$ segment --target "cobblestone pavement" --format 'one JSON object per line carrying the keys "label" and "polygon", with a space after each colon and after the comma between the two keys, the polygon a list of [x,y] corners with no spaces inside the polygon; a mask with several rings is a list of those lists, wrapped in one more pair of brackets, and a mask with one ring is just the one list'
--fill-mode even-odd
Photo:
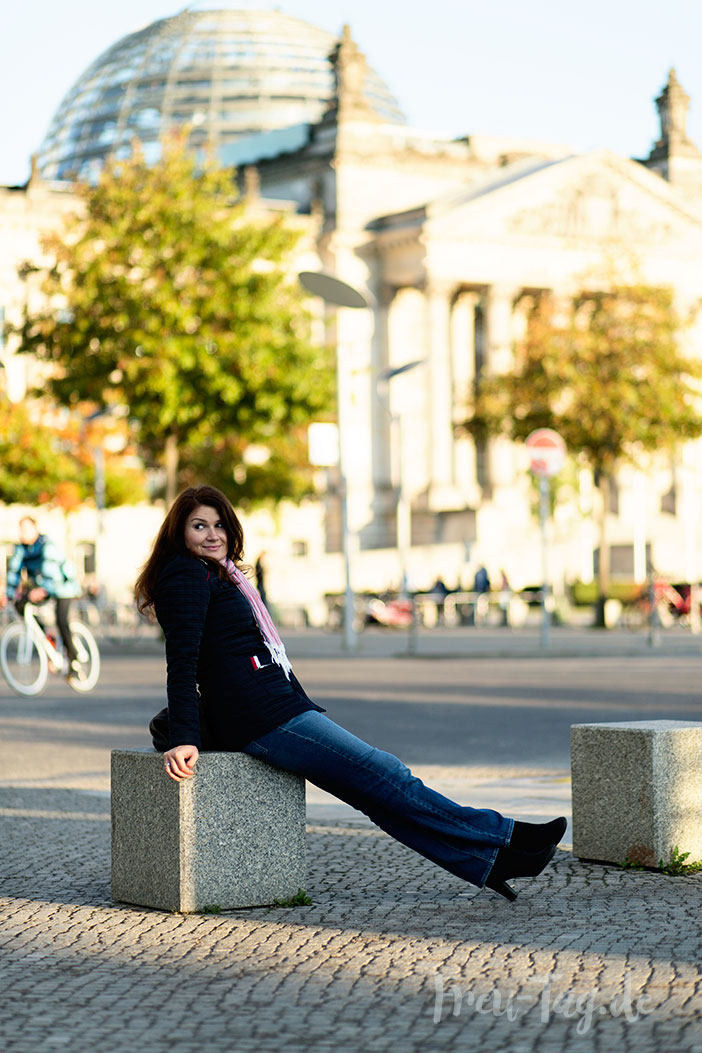
{"label": "cobblestone pavement", "polygon": [[[110,832],[106,742],[133,735],[132,724],[117,724],[109,699],[119,684],[105,684],[106,725],[75,721],[63,725],[51,699],[0,715],[3,755],[0,784],[0,1053],[200,1053],[276,1053],[281,1050],[396,1051],[486,1050],[495,1053],[620,1053],[700,1053],[702,874],[682,878],[580,862],[564,847],[541,878],[515,880],[520,896],[514,904],[461,882],[391,840],[354,811],[313,789],[308,796],[308,907],[248,909],[216,915],[178,915],[114,904],[110,894]],[[568,770],[412,765],[418,775],[462,801],[524,817],[569,814]]]}
{"label": "cobblestone pavement", "polygon": [[113,904],[109,886],[109,797],[104,791],[3,787],[0,792],[3,837],[0,942],[0,1049],[5,1053],[176,1051],[379,1050],[575,1050],[700,1051],[700,925],[702,890],[700,876],[678,878],[576,861],[564,850],[541,878],[516,881],[521,893],[515,904],[463,883],[400,846],[348,808],[335,813],[321,804],[310,805],[308,892],[312,906],[243,910],[220,915],[183,916]]}

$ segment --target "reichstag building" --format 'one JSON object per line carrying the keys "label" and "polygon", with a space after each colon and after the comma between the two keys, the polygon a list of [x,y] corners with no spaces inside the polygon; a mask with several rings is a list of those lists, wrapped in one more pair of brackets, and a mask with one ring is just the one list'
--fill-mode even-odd
{"label": "reichstag building", "polygon": [[[115,42],[82,73],[58,107],[35,157],[27,186],[0,188],[0,307],[8,320],[19,320],[27,291],[16,273],[19,262],[41,259],[40,233],[58,227],[74,206],[73,180],[93,179],[108,156],[125,157],[137,138],[150,162],[159,159],[162,137],[179,124],[189,126],[193,149],[214,149],[221,163],[236,169],[252,208],[290,213],[305,230],[297,268],[331,272],[366,294],[368,308],[327,313],[337,341],[345,419],[342,437],[356,589],[398,585],[401,569],[397,546],[399,481],[410,509],[407,566],[412,586],[426,590],[439,575],[450,586],[469,585],[479,563],[496,579],[503,570],[516,589],[539,580],[539,535],[525,450],[519,445],[497,440],[477,451],[472,439],[457,430],[477,368],[504,369],[512,360],[514,342],[523,331],[526,302],[537,291],[568,297],[611,256],[636,257],[640,279],[675,289],[678,310],[693,319],[684,337],[693,353],[702,354],[700,260],[702,256],[702,156],[686,134],[689,100],[674,71],[651,70],[661,132],[646,158],[629,159],[603,149],[577,156],[564,144],[476,134],[450,139],[414,129],[347,26],[338,39],[318,28],[276,11],[198,10],[160,20]],[[607,526],[615,575],[644,581],[647,558],[674,580],[698,580],[702,533],[701,446],[694,442],[645,468],[622,468]],[[283,610],[296,596],[314,622],[323,593],[343,586],[338,495],[331,470],[328,487],[303,507],[284,509],[275,522],[258,512],[247,525],[253,546],[267,549],[273,597]],[[593,580],[597,492],[589,471],[581,469],[571,499],[558,503],[551,527],[552,576],[557,589],[574,580]],[[125,538],[126,510],[114,510],[100,539],[102,566],[128,573],[110,550]],[[31,367],[8,343],[4,353],[7,390],[13,399],[22,399]],[[380,374],[409,363],[417,365],[379,386]],[[159,521],[160,509],[130,512]],[[117,577],[107,583],[115,592],[129,585]],[[145,555],[135,541],[135,562]],[[13,534],[3,520],[2,537]]]}

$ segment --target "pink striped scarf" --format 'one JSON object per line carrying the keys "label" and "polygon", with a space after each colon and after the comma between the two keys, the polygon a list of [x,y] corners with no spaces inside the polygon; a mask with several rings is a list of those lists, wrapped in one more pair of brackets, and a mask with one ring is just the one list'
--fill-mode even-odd
{"label": "pink striped scarf", "polygon": [[254,618],[274,662],[280,666],[289,680],[292,667],[281,639],[268,611],[257,590],[236,565],[232,560],[226,558],[220,561],[224,566],[229,574],[231,579],[248,601],[251,607]]}

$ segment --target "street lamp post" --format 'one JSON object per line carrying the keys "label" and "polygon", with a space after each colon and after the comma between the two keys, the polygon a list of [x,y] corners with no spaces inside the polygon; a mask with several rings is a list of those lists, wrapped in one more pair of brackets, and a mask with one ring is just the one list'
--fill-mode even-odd
{"label": "street lamp post", "polygon": [[[411,617],[408,641],[408,652],[413,654],[416,649],[416,606],[408,585],[408,566],[411,543],[411,505],[406,491],[403,464],[403,440],[402,417],[400,413],[394,415],[388,405],[391,424],[395,429],[397,476],[396,527],[396,543],[400,566],[401,596],[410,600],[411,608]],[[387,368],[379,373],[377,379],[377,391],[387,396],[390,381],[394,378],[410,371],[424,363],[426,359],[418,359],[393,368]]]}
{"label": "street lamp post", "polygon": [[[94,496],[97,514],[97,534],[100,539],[104,529],[104,513],[106,505],[105,453],[102,439],[98,438],[91,448],[93,456],[94,474]],[[84,424],[89,425],[98,420],[110,415],[111,411],[109,408],[95,411],[84,418]]]}
{"label": "street lamp post", "polygon": [[[344,646],[347,651],[352,652],[356,649],[357,639],[355,628],[355,604],[351,573],[351,535],[348,516],[348,508],[346,448],[347,431],[346,418],[346,393],[344,387],[344,372],[339,345],[337,341],[336,355],[337,407],[339,442],[338,467],[341,504],[341,522],[345,588],[344,607]],[[324,272],[303,271],[299,275],[299,281],[305,290],[321,298],[325,303],[339,308],[360,309],[369,307],[369,301],[363,293],[332,275]]]}

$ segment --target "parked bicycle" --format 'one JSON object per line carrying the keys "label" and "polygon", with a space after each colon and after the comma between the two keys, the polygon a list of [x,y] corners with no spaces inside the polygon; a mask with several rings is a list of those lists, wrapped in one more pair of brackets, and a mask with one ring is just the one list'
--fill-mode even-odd
{"label": "parked bicycle", "polygon": [[100,673],[100,656],[98,646],[89,628],[80,621],[70,621],[70,629],[77,653],[78,670],[69,669],[68,662],[57,639],[50,633],[46,631],[37,617],[38,608],[27,601],[21,618],[10,623],[0,635],[0,668],[10,688],[18,694],[25,696],[35,696],[45,689],[50,674],[65,675],[69,685],[78,692],[89,692],[96,686]]}
{"label": "parked bicycle", "polygon": [[[412,600],[389,596],[384,600],[378,597],[358,593],[354,598],[354,631],[359,634],[368,626],[380,626],[388,628],[408,628],[412,622]],[[327,598],[328,613],[325,630],[334,631],[343,629],[345,614],[344,598],[330,594]]]}
{"label": "parked bicycle", "polygon": [[672,585],[661,579],[656,579],[653,585],[653,605],[650,585],[643,585],[634,599],[624,607],[622,614],[622,624],[633,631],[639,630],[650,624],[654,610],[659,625],[664,628],[669,628],[677,621],[682,621],[687,613],[689,616],[689,600],[686,608],[685,600],[679,591]]}

